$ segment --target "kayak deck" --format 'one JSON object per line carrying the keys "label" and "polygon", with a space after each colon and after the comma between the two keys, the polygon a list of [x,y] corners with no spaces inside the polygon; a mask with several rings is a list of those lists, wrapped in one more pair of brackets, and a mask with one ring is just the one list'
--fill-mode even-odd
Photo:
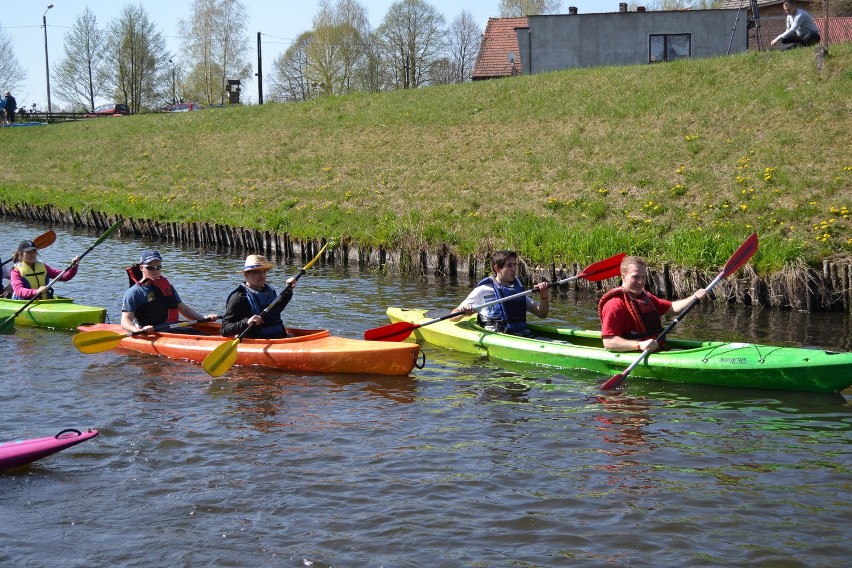
{"label": "kayak deck", "polygon": [[[106,308],[77,304],[70,298],[58,297],[47,300],[35,300],[22,312],[15,318],[14,323],[18,325],[73,330],[84,324],[103,323],[106,318]],[[28,300],[0,299],[0,318],[10,317],[27,304]]]}
{"label": "kayak deck", "polygon": [[[820,392],[837,392],[852,385],[852,354],[813,349],[781,347],[748,343],[737,343],[668,339],[667,344],[670,350],[650,354],[632,371],[631,376],[677,382],[721,386]],[[414,338],[446,348],[505,360],[559,368],[585,369],[609,375],[622,372],[641,354],[637,352],[617,353],[604,349],[599,331],[564,328],[532,323],[527,325],[536,334],[532,339],[487,331],[478,326],[475,314],[456,321],[446,320],[416,329],[413,333]],[[424,310],[405,309],[391,307],[386,311],[392,322],[402,321],[415,324],[430,320]]]}
{"label": "kayak deck", "polygon": [[[395,344],[371,342],[334,336],[326,330],[310,330],[287,328],[288,337],[280,339],[242,339],[237,348],[236,365],[254,365],[290,371],[330,373],[356,373],[404,376],[410,373],[418,358],[419,346],[413,343]],[[182,359],[201,363],[217,347],[235,338],[219,335],[220,323],[204,323],[192,326],[200,335],[163,332],[150,335],[139,335],[123,338],[119,344],[120,348],[176,359]],[[79,327],[80,332],[102,330],[125,334],[121,326],[113,323]]]}

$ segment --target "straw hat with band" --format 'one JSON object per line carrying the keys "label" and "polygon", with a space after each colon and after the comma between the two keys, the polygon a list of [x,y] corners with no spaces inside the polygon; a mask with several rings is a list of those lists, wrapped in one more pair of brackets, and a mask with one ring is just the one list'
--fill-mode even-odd
{"label": "straw hat with band", "polygon": [[267,260],[265,256],[261,255],[249,255],[245,260],[244,267],[240,272],[244,273],[250,271],[263,270],[267,271],[274,268],[274,264]]}

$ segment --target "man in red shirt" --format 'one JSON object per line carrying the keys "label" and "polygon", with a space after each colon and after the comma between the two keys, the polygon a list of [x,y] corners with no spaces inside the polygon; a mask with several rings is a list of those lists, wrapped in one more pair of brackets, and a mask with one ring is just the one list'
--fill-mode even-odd
{"label": "man in red shirt", "polygon": [[657,297],[645,290],[647,275],[647,265],[643,258],[632,256],[626,256],[621,263],[622,286],[609,291],[600,300],[598,309],[602,324],[602,335],[604,347],[611,351],[627,352],[632,351],[655,351],[660,348],[655,338],[663,331],[662,317],[678,314],[686,308],[693,299],[701,300],[706,297],[706,290],[700,289],[689,297],[672,302]]}

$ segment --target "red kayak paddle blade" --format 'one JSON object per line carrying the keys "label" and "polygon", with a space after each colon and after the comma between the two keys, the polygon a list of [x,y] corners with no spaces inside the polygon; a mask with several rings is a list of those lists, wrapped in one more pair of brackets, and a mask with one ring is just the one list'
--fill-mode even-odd
{"label": "red kayak paddle blade", "polygon": [[620,373],[615,375],[609,379],[598,388],[601,390],[610,390],[619,387],[623,381],[626,377],[626,374]]}
{"label": "red kayak paddle blade", "polygon": [[409,337],[412,331],[413,331],[421,326],[406,322],[398,322],[384,326],[368,330],[364,334],[364,339],[370,341],[376,341],[399,342],[403,341]]}
{"label": "red kayak paddle blade", "polygon": [[615,277],[620,274],[620,265],[626,253],[619,253],[619,254],[604,260],[595,263],[589,266],[582,272],[578,276],[578,278],[583,278],[589,281],[600,281],[606,279]]}

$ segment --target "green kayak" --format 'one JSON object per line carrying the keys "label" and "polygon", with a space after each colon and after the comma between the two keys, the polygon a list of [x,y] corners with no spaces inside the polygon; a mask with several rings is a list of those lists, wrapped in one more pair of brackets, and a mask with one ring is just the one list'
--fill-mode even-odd
{"label": "green kayak", "polygon": [[[106,308],[75,304],[71,298],[58,297],[48,300],[37,300],[33,302],[15,318],[14,323],[21,326],[31,326],[75,330],[81,325],[86,324],[103,323],[106,318]],[[0,319],[10,317],[27,304],[27,300],[0,299]]]}
{"label": "green kayak", "polygon": [[[755,344],[667,339],[670,350],[651,354],[631,372],[630,379],[645,378],[674,382],[721,386],[818,392],[838,392],[852,385],[852,354],[813,349],[781,347]],[[614,353],[603,348],[599,332],[527,323],[536,337],[525,338],[484,330],[476,324],[476,316],[468,316],[457,321],[445,320],[414,329],[413,338],[453,350],[489,356],[498,359],[559,368],[579,368],[610,375],[622,372],[638,357],[639,353]],[[391,321],[417,324],[433,320],[422,310],[391,307],[386,311]]]}

